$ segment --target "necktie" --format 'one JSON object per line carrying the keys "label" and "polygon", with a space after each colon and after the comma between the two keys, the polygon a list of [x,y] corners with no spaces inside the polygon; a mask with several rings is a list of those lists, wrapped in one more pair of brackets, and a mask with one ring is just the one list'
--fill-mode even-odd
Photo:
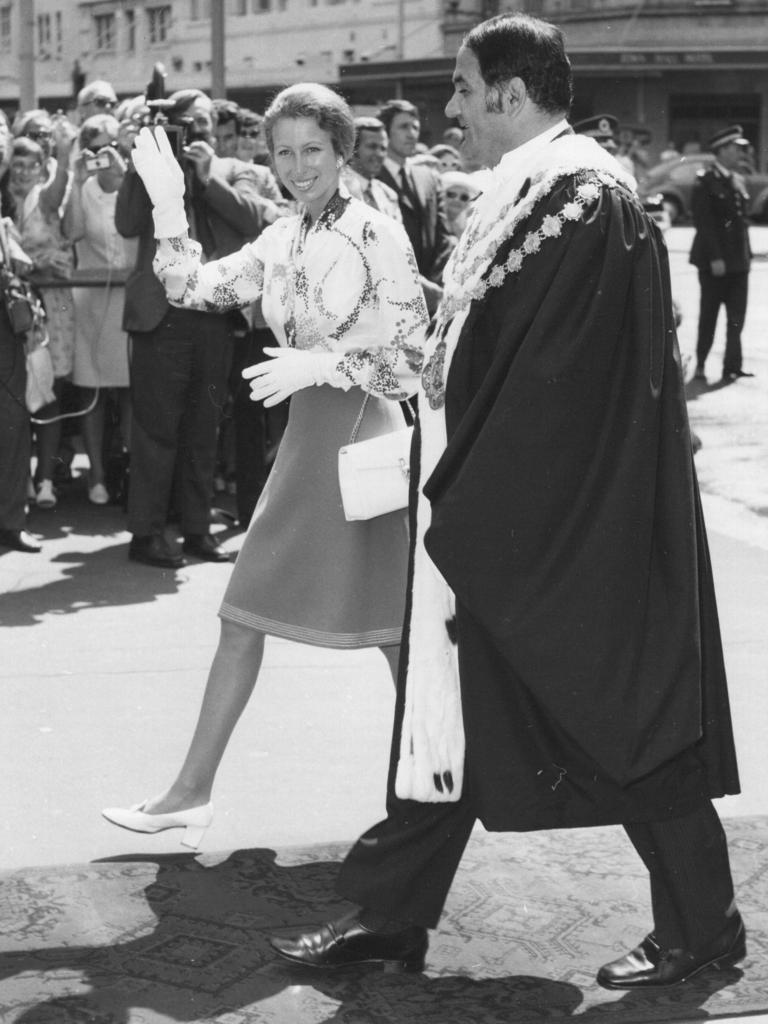
{"label": "necktie", "polygon": [[364,191],[363,196],[366,203],[373,208],[378,210],[379,208],[378,204],[373,193],[372,183],[370,179]]}
{"label": "necktie", "polygon": [[407,198],[407,199],[414,208],[417,208],[417,202],[414,190],[411,184],[410,176],[408,174],[405,166],[402,166],[400,170],[400,186],[403,197]]}

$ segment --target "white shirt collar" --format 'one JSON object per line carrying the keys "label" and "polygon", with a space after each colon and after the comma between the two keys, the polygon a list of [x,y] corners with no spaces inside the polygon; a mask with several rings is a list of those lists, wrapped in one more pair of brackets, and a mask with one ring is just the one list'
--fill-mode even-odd
{"label": "white shirt collar", "polygon": [[408,159],[402,164],[398,163],[389,156],[386,156],[384,160],[384,166],[396,182],[399,182],[400,178],[400,171],[402,167],[408,168]]}
{"label": "white shirt collar", "polygon": [[567,121],[563,118],[561,121],[518,147],[505,153],[493,171],[503,170],[504,174],[514,173],[514,168],[519,165],[526,164],[534,153],[565,131],[571,130]]}
{"label": "white shirt collar", "polygon": [[511,187],[516,191],[520,189],[529,175],[531,166],[535,164],[537,154],[557,137],[565,132],[571,133],[570,127],[565,119],[559,122],[518,147],[505,153],[499,162],[488,174],[486,185],[486,195],[490,198],[501,186],[507,195]]}

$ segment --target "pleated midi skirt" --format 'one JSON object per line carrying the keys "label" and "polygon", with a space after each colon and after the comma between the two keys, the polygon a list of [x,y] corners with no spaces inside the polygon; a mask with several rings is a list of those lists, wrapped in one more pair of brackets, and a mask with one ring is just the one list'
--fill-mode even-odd
{"label": "pleated midi skirt", "polygon": [[[303,389],[292,396],[289,418],[271,473],[258,502],[219,611],[221,618],[279,637],[329,648],[356,648],[400,644],[405,598],[408,539],[407,516],[405,509],[365,521],[345,521],[338,480],[338,449],[348,442],[365,396],[360,388],[345,391],[325,385]],[[359,441],[401,428],[405,424],[399,403],[370,396],[358,435]]]}

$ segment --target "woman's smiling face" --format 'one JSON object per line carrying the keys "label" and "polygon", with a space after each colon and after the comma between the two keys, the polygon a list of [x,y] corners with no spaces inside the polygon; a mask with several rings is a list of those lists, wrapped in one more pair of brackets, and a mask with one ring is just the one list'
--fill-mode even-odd
{"label": "woman's smiling face", "polygon": [[343,162],[340,156],[336,153],[330,133],[321,128],[314,119],[309,117],[289,118],[277,119],[272,132],[273,160],[275,169],[281,181],[295,199],[305,204],[314,222],[338,187],[340,168]]}
{"label": "woman's smiling face", "polygon": [[37,157],[18,154],[12,157],[9,172],[9,181],[11,192],[19,196],[26,196],[40,180],[42,165]]}

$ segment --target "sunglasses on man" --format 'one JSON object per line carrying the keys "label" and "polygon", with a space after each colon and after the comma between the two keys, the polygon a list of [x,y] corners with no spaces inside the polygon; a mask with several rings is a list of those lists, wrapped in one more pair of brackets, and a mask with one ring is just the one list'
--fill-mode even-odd
{"label": "sunglasses on man", "polygon": [[445,194],[447,198],[463,202],[469,202],[472,197],[467,191],[447,190]]}

